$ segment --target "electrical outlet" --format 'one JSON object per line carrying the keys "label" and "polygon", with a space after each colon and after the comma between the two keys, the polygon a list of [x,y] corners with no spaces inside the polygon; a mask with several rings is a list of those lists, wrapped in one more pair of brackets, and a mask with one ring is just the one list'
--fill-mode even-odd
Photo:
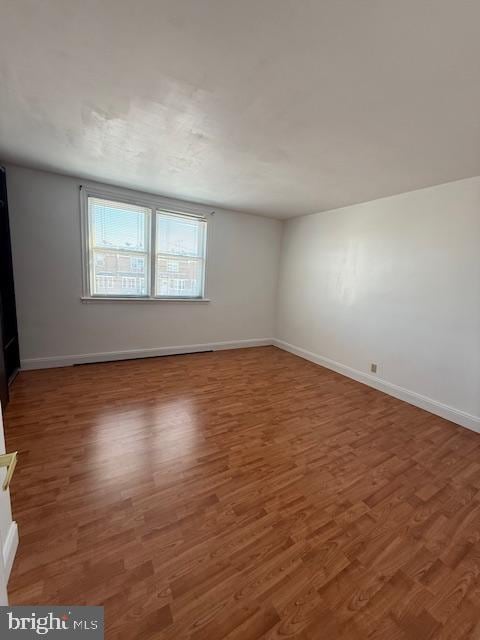
{"label": "electrical outlet", "polygon": [[371,373],[377,374],[378,365],[375,363],[371,363],[370,365],[370,369]]}

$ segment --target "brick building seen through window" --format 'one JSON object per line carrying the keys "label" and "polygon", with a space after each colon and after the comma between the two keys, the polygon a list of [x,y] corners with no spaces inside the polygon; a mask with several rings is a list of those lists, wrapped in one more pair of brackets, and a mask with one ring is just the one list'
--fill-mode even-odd
{"label": "brick building seen through window", "polygon": [[[117,252],[104,251],[95,255],[95,289],[100,294],[110,294],[113,290],[124,295],[143,295],[146,290],[146,270],[145,257],[129,256],[123,255]],[[159,294],[164,290],[182,295],[196,295],[196,276],[198,265],[195,260],[184,259],[169,259],[158,256],[156,267],[156,287]]]}

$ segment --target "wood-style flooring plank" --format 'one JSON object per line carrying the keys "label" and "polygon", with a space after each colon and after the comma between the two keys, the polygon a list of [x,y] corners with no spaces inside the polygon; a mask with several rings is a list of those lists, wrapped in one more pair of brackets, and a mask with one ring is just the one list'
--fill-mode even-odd
{"label": "wood-style flooring plank", "polygon": [[19,525],[21,542],[9,584],[11,604],[85,604],[104,605],[108,640],[279,640],[283,638],[349,640],[480,640],[480,437],[447,421],[273,347],[109,363],[21,373],[15,382],[5,420],[8,449],[21,452],[12,485],[13,513]]}

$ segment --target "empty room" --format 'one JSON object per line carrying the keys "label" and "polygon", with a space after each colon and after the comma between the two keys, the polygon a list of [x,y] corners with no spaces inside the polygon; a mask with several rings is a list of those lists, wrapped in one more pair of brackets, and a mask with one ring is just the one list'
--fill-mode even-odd
{"label": "empty room", "polygon": [[480,640],[480,2],[465,0],[0,0],[0,638],[75,637],[121,640]]}

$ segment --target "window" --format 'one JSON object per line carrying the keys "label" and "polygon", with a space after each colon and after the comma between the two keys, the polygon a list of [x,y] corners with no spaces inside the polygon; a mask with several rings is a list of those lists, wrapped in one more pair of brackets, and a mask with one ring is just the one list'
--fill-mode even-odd
{"label": "window", "polygon": [[179,270],[179,265],[177,262],[173,261],[168,261],[167,264],[167,271],[172,272],[178,272]]}
{"label": "window", "polygon": [[96,286],[98,291],[103,293],[107,289],[112,289],[114,285],[114,281],[112,276],[107,276],[97,275],[96,278]]}
{"label": "window", "polygon": [[130,270],[133,272],[144,273],[145,265],[145,261],[143,257],[139,258],[140,257],[132,257],[130,260]]}
{"label": "window", "polygon": [[135,291],[138,290],[137,278],[133,277],[122,277],[122,289],[127,289]]}
{"label": "window", "polygon": [[85,194],[85,275],[86,295],[90,297],[119,298],[204,298],[206,239],[207,222],[204,217],[167,211],[157,207],[118,201]]}
{"label": "window", "polygon": [[[157,210],[156,215],[156,228],[155,279],[156,283],[155,295],[165,297],[201,297],[203,293],[203,283],[205,267],[205,247],[206,223],[190,218]],[[184,286],[187,281],[190,286]]]}

